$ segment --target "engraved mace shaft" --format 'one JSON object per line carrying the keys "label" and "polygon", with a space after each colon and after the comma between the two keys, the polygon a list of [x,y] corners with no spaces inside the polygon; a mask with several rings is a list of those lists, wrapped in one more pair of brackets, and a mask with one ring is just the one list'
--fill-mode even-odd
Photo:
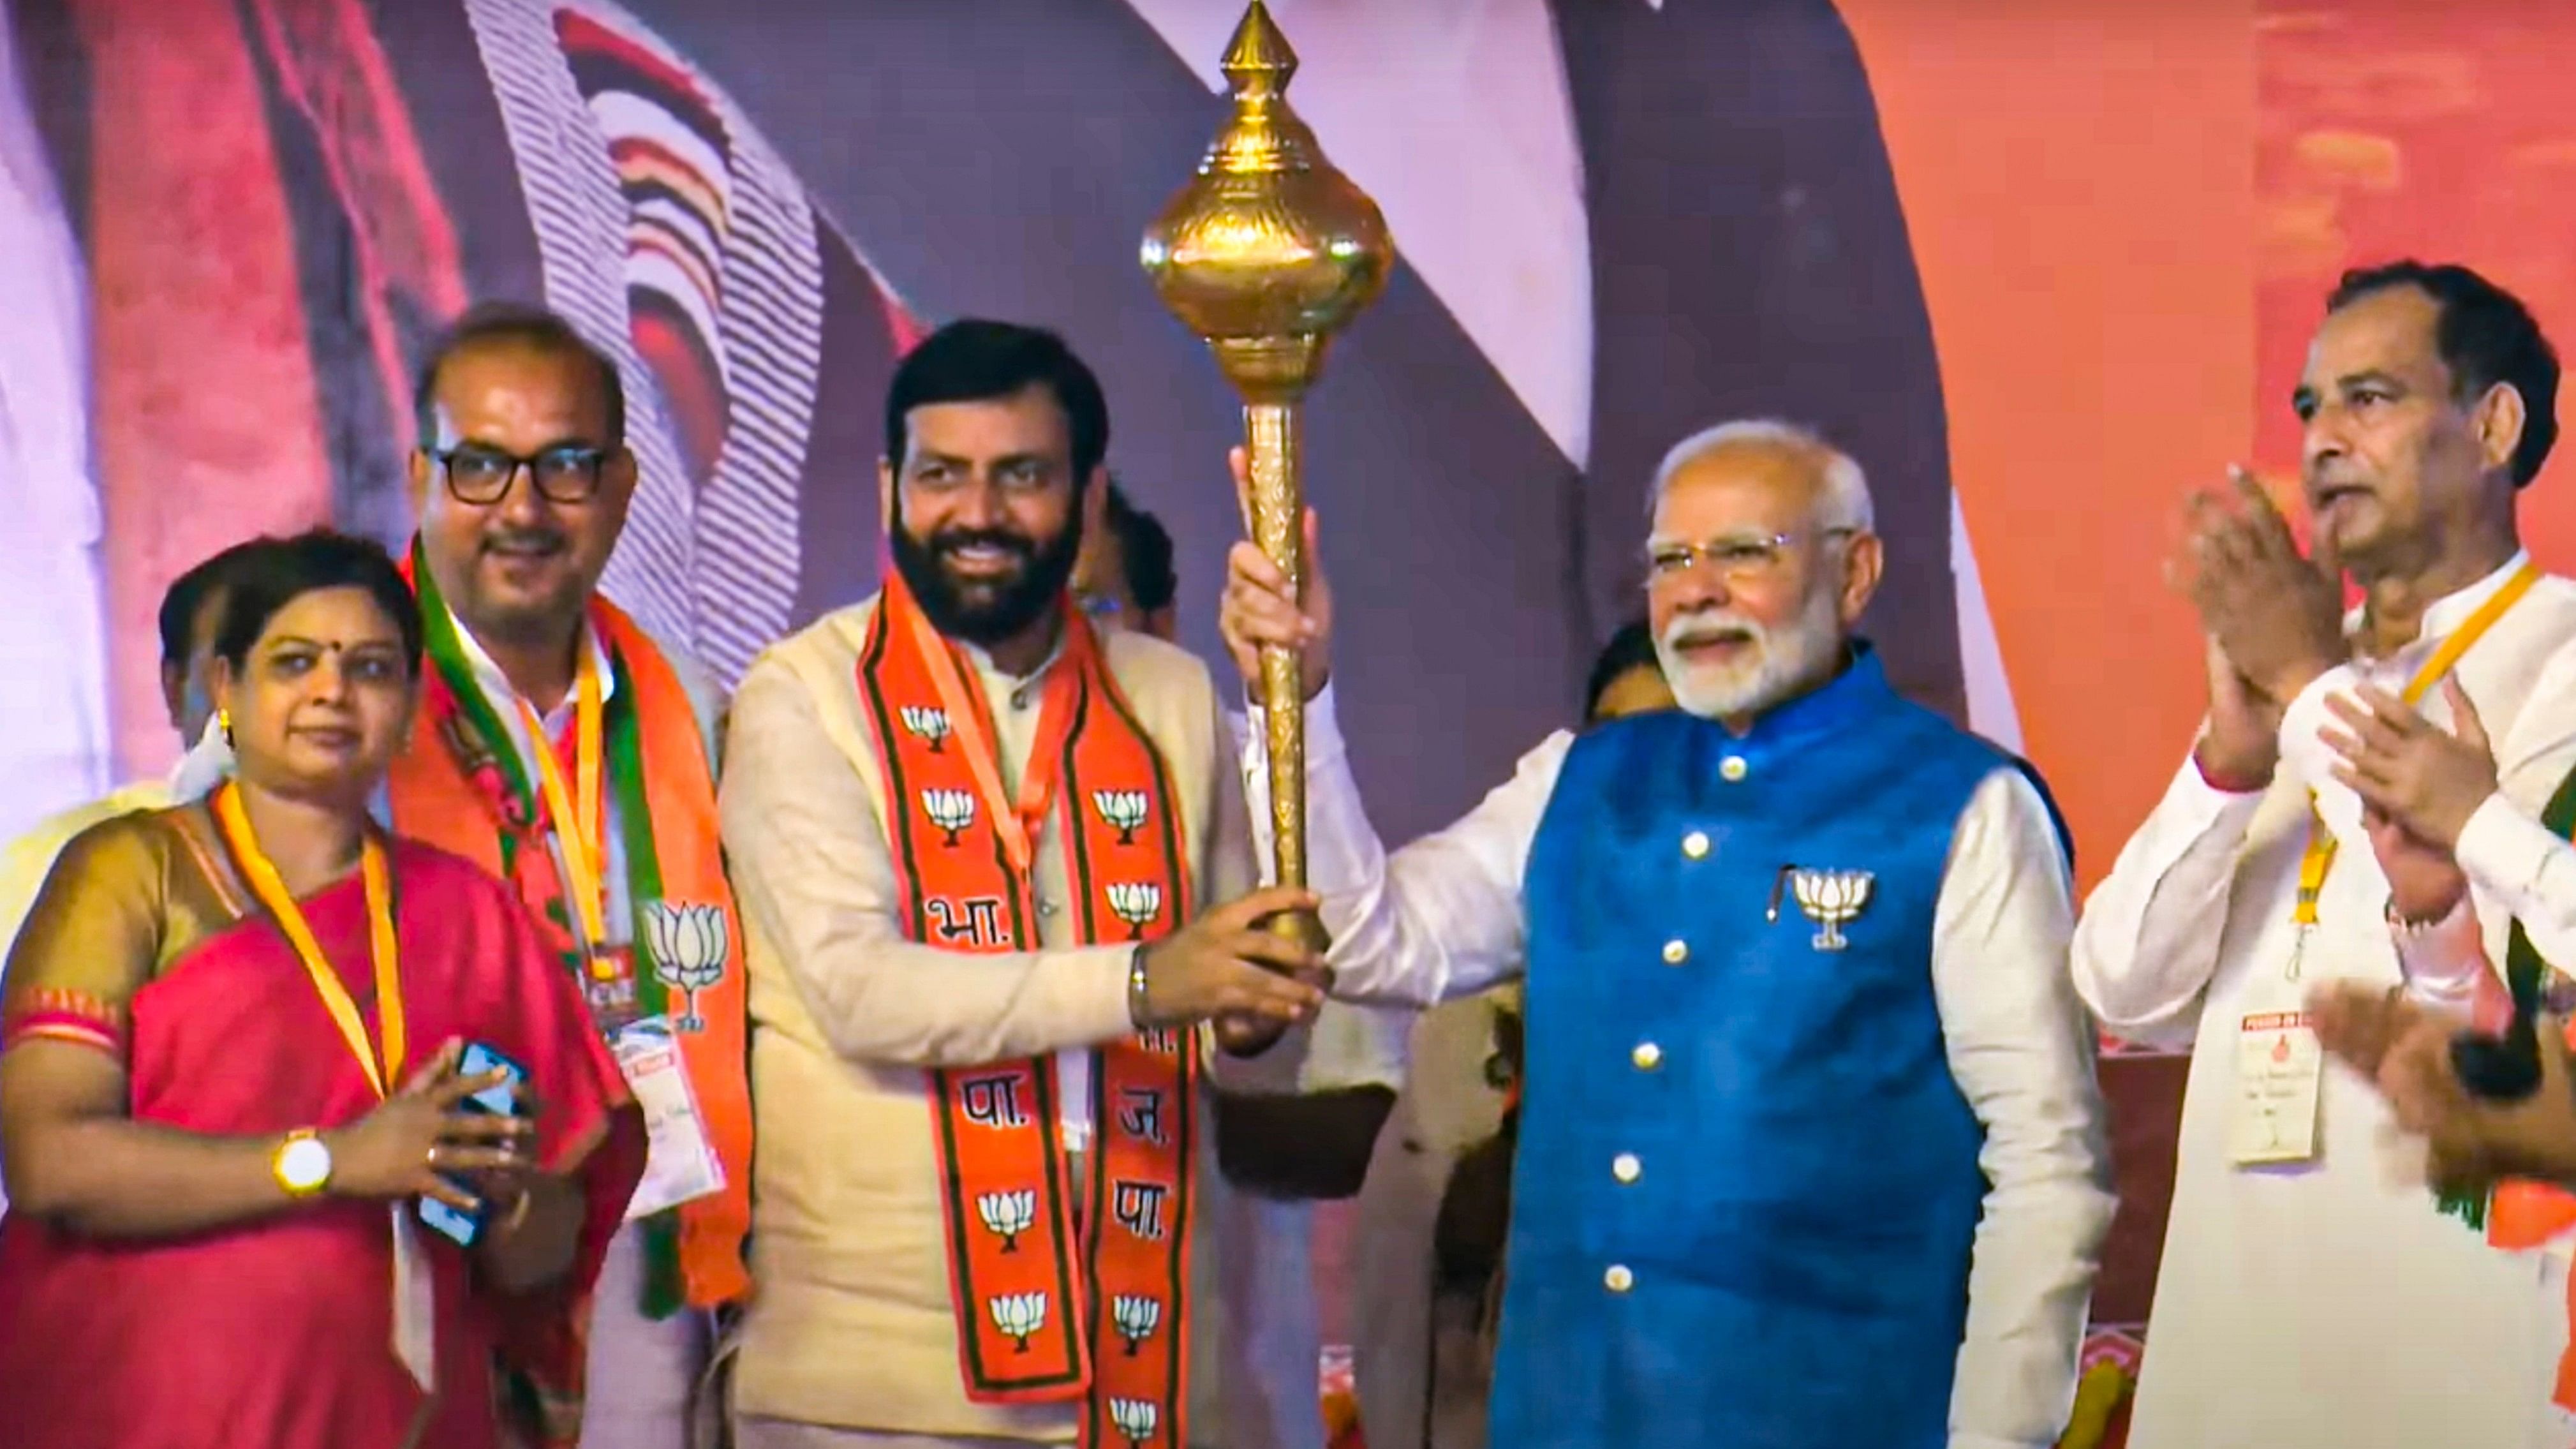
{"label": "engraved mace shaft", "polygon": [[[1379,295],[1395,253],[1377,205],[1329,163],[1284,96],[1298,61],[1260,0],[1252,0],[1229,43],[1223,64],[1234,107],[1197,170],[1146,231],[1141,263],[1166,306],[1209,345],[1221,370],[1244,401],[1251,537],[1303,596],[1301,402],[1321,370],[1329,339]],[[1306,885],[1304,678],[1297,651],[1272,647],[1261,655],[1276,881]],[[1319,919],[1303,912],[1271,922],[1272,929],[1322,950],[1327,942]]]}

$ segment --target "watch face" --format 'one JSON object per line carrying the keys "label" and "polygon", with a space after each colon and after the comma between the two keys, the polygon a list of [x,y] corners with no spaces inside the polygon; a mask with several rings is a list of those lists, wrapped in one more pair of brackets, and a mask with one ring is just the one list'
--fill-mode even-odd
{"label": "watch face", "polygon": [[313,1191],[324,1185],[331,1172],[331,1156],[327,1147],[318,1139],[307,1137],[289,1143],[280,1151],[277,1161],[277,1174],[284,1185],[295,1191]]}

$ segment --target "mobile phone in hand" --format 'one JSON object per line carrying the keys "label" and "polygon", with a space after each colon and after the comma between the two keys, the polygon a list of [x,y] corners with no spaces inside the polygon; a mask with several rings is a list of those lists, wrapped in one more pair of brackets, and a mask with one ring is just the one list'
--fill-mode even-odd
{"label": "mobile phone in hand", "polygon": [[[477,1041],[465,1047],[456,1070],[459,1076],[472,1079],[499,1070],[509,1073],[506,1080],[461,1099],[462,1110],[503,1117],[515,1113],[528,1076],[524,1067],[488,1044]],[[462,1247],[471,1247],[479,1238],[488,1218],[488,1206],[471,1214],[436,1199],[423,1196],[415,1204],[422,1223]],[[458,1174],[440,1174],[464,1193],[476,1192],[475,1185]]]}
{"label": "mobile phone in hand", "polygon": [[517,1111],[520,1093],[528,1079],[527,1071],[518,1063],[487,1044],[478,1041],[465,1046],[457,1070],[459,1076],[470,1079],[501,1070],[508,1074],[505,1081],[466,1097],[461,1104],[465,1109],[492,1115],[511,1115]]}

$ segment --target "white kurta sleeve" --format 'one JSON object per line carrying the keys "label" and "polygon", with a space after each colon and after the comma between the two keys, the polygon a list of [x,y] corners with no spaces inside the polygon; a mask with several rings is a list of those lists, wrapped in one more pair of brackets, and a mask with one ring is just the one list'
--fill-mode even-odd
{"label": "white kurta sleeve", "polygon": [[1932,975],[1951,1073],[1986,1132],[1979,1164],[1990,1185],[1974,1243],[1966,1324],[1956,1368],[1950,1423],[1952,1449],[2038,1449],[2056,1442],[2070,1407],[2100,1248],[2114,1210],[2090,1029],[2064,966],[2072,924],[2071,885],[2050,813],[2020,771],[2005,768],[1982,783],[1959,820],[1934,921]]}
{"label": "white kurta sleeve", "polygon": [[2391,933],[2406,991],[2422,1004],[2446,1006],[2465,1005],[2479,977],[2490,971],[2476,913],[2465,894],[2442,919],[2413,926],[2391,920]]}
{"label": "white kurta sleeve", "polygon": [[[1323,898],[1322,916],[1333,942],[1329,959],[1336,972],[1335,994],[1349,1000],[1424,1005],[1482,989],[1522,969],[1525,927],[1521,885],[1529,851],[1573,736],[1560,731],[1523,757],[1514,776],[1456,823],[1389,855],[1365,814],[1334,712],[1329,685],[1307,707],[1308,884]],[[1257,847],[1266,860],[1270,849],[1266,737],[1258,710],[1246,730],[1243,765]]]}
{"label": "white kurta sleeve", "polygon": [[2108,1029],[2125,1038],[2157,1046],[2188,1047],[2196,1030],[2205,991],[2216,972],[2237,857],[2263,795],[2220,791],[2209,784],[2188,757],[2157,805],[2086,900],[2071,943],[2071,970],[2077,994]]}
{"label": "white kurta sleeve", "polygon": [[2474,884],[2492,895],[2506,913],[2521,921],[2536,950],[2563,972],[2576,967],[2576,850],[2498,792],[2477,809],[2455,843],[2455,858]]}

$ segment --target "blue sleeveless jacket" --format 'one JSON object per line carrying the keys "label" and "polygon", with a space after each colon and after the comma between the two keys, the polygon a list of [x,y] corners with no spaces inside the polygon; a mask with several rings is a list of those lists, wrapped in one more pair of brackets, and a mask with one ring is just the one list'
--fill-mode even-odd
{"label": "blue sleeveless jacket", "polygon": [[1495,1449],[1940,1449],[1964,1318],[1970,1253],[1986,1187],[1977,1160],[1984,1134],[1949,1073],[1930,972],[1933,921],[1956,822],[1981,781],[2018,761],[1895,695],[1866,649],[1839,679],[1762,717],[1745,738],[1683,713],[1641,717],[1599,729],[1571,746],[1523,877],[1528,923],[1526,1072],[1491,1437]]}

